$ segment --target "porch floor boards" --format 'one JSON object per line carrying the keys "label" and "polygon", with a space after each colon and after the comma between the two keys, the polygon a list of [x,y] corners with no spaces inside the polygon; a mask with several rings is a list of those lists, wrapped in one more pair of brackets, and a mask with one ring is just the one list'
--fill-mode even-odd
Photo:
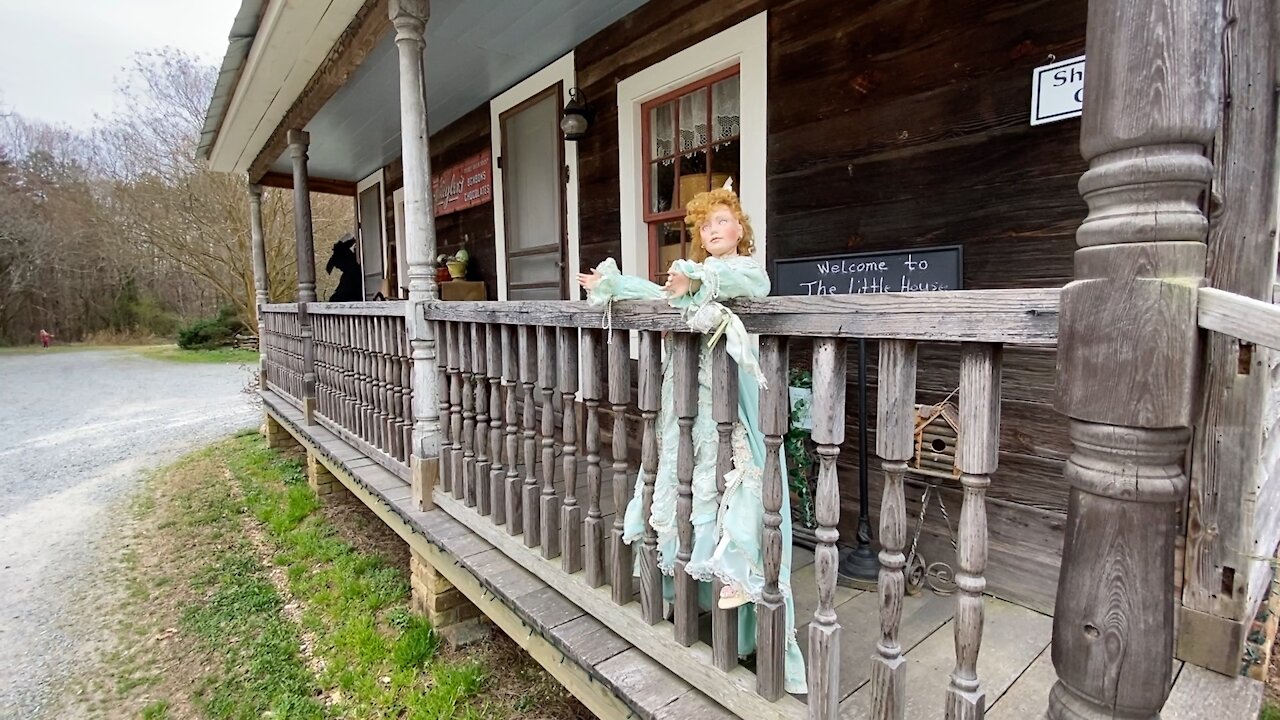
{"label": "porch floor boards", "polygon": [[[303,426],[301,412],[269,391],[261,393],[268,406],[346,467],[395,511],[470,570],[483,584],[554,641],[570,657],[619,694],[641,717],[689,719],[735,716],[618,635],[591,615],[599,608],[580,608],[465,524],[488,521],[456,501],[441,503],[441,508],[427,513],[413,509],[408,485],[321,426]],[[1021,720],[1042,715],[1056,677],[1051,660],[1052,616],[988,596],[978,673],[986,693],[987,716],[993,720]],[[954,663],[953,622],[955,599],[928,591],[904,599],[900,638],[907,662],[907,718],[927,720],[944,717],[944,697]],[[870,660],[880,633],[878,593],[839,587],[834,598],[841,629],[841,718],[870,718]],[[1256,718],[1261,700],[1260,684],[1247,678],[1229,678],[1198,667],[1175,662],[1170,698],[1161,716],[1167,720],[1189,720],[1212,717]],[[809,622],[818,603],[812,551],[793,547],[792,574],[800,648],[807,657]],[[607,456],[600,503],[608,531],[615,511]],[[586,514],[585,460],[579,458],[578,498]],[[710,643],[710,613],[703,613],[702,642]],[[540,548],[520,545],[516,550],[540,557]],[[606,593],[600,593],[599,602],[612,604]],[[563,498],[563,479],[555,487]],[[464,517],[451,517],[446,508]]]}

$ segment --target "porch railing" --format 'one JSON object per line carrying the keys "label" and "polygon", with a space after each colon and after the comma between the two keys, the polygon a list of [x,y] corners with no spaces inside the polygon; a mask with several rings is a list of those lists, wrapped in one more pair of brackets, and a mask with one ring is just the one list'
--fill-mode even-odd
{"label": "porch railing", "polygon": [[[683,569],[692,557],[693,428],[698,409],[699,340],[676,311],[661,303],[616,303],[608,320],[598,308],[571,302],[435,303],[425,306],[426,319],[436,324],[442,474],[439,498],[479,514],[475,529],[633,644],[742,717],[837,717],[840,713],[840,626],[834,606],[840,501],[837,462],[845,433],[846,342],[856,337],[880,340],[876,449],[885,477],[880,517],[880,639],[872,658],[870,717],[903,718],[907,670],[899,637],[905,588],[907,521],[903,479],[915,449],[917,342],[961,342],[956,463],[963,490],[956,572],[955,662],[945,700],[948,717],[981,717],[985,700],[977,663],[983,628],[987,546],[986,493],[998,456],[1002,345],[1054,345],[1057,334],[1058,290],[1015,290],[802,298],[767,298],[733,304],[749,331],[760,336],[760,362],[767,384],[759,399],[765,441],[763,596],[756,606],[759,629],[754,673],[739,665],[736,612],[712,607],[710,644],[699,641],[698,585]],[[818,446],[816,606],[808,631],[808,703],[784,693],[785,607],[779,576],[783,558],[781,448],[788,426],[788,351],[811,345],[814,394],[812,437]],[[671,625],[665,625],[656,535],[651,527],[635,547],[622,543],[622,513],[636,480],[627,453],[627,410],[632,400],[631,345],[638,341],[638,408],[641,419],[644,516],[649,514],[657,465],[664,332],[674,365],[674,411],[678,424],[678,544]],[[713,410],[718,432],[718,490],[724,493],[737,407],[734,364],[721,343],[713,352]],[[612,464],[602,463],[601,404],[613,419]],[[574,397],[581,397],[586,433],[579,438]],[[601,497],[611,490],[615,515],[606,521]],[[555,412],[557,394],[565,415],[557,430]],[[638,605],[633,570],[633,551],[638,553]],[[585,460],[585,488],[578,483],[580,459]]]}
{"label": "porch railing", "polygon": [[316,420],[386,468],[407,479],[413,422],[410,355],[405,325],[405,307],[402,301],[385,302],[333,303],[308,303],[308,308],[314,336],[316,384]]}
{"label": "porch railing", "polygon": [[264,329],[263,343],[265,348],[266,361],[262,386],[273,391],[299,409],[303,408],[304,386],[304,354],[298,303],[279,303],[261,305]]}

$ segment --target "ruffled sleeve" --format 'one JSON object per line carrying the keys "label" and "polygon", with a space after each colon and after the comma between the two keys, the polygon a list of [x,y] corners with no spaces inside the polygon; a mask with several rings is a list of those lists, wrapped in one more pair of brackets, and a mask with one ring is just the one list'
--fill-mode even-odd
{"label": "ruffled sleeve", "polygon": [[656,284],[640,277],[621,274],[617,264],[611,257],[600,263],[595,269],[604,277],[588,294],[588,302],[593,305],[604,305],[613,300],[647,300],[666,299],[662,288]]}
{"label": "ruffled sleeve", "polygon": [[741,297],[762,297],[768,294],[770,286],[768,275],[755,260],[745,257],[737,257],[729,260],[710,258],[704,264],[680,259],[673,264],[672,271],[682,273],[701,284],[694,292],[670,298],[671,306],[684,310],[684,316],[691,329],[703,333],[713,333],[711,345],[723,337],[726,343],[726,350],[743,372],[757,380],[762,387],[767,387],[755,355],[751,350],[750,337],[739,317],[719,302],[719,300]]}

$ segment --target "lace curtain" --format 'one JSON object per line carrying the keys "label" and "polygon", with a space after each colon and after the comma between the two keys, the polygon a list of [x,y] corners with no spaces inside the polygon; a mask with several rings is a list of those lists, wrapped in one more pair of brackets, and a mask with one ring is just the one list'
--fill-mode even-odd
{"label": "lace curtain", "polygon": [[[704,87],[650,111],[651,157],[656,158],[672,154],[678,137],[679,153],[689,156],[695,148],[717,145],[740,134],[740,85],[738,75],[716,82],[710,89]],[[710,97],[712,128],[707,127],[707,104]],[[674,128],[676,104],[678,105],[679,129]]]}

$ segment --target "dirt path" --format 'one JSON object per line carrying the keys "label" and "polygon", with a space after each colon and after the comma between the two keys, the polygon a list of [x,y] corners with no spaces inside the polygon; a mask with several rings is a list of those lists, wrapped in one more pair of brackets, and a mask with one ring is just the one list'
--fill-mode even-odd
{"label": "dirt path", "polygon": [[91,351],[71,353],[0,356],[0,581],[0,681],[0,718],[29,718],[39,715],[59,683],[70,675],[82,645],[92,638],[92,631],[68,616],[68,604],[82,589],[75,584],[98,562],[97,542],[119,503],[147,471],[239,428],[252,426],[259,417],[243,390],[250,374],[243,366],[169,363],[146,359],[126,351]]}

